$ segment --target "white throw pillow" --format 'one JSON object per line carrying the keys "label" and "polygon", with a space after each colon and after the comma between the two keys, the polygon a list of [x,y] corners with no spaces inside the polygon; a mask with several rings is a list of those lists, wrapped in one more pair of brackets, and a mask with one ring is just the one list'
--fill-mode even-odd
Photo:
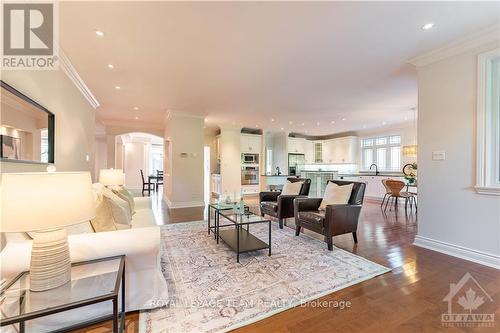
{"label": "white throw pillow", "polygon": [[351,195],[352,189],[354,184],[351,184],[340,186],[330,181],[326,187],[323,199],[319,208],[319,210],[326,210],[326,205],[341,204],[347,204]]}
{"label": "white throw pillow", "polygon": [[281,193],[283,195],[299,195],[303,182],[291,182],[287,180],[285,184]]}

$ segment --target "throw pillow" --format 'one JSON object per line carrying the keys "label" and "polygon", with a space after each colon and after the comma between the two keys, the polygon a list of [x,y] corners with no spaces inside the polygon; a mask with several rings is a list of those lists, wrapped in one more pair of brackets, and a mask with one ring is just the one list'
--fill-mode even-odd
{"label": "throw pillow", "polygon": [[135,204],[134,199],[131,193],[123,187],[121,187],[117,189],[113,189],[113,192],[117,195],[122,199],[126,201],[129,205],[130,210],[130,214],[131,216],[135,214],[136,213],[135,208]]}
{"label": "throw pillow", "polygon": [[96,214],[95,218],[90,221],[95,232],[113,231],[118,229],[115,226],[110,204],[110,200],[104,196],[96,208]]}
{"label": "throw pillow", "polygon": [[290,182],[288,179],[285,184],[281,193],[283,195],[299,195],[300,191],[302,187],[303,182]]}
{"label": "throw pillow", "polygon": [[103,194],[103,197],[109,199],[110,204],[114,222],[120,224],[131,224],[131,220],[130,207],[128,202],[118,196],[110,189],[106,189]]}
{"label": "throw pillow", "polygon": [[351,184],[340,186],[333,182],[329,182],[325,190],[324,196],[320,206],[318,210],[326,210],[326,205],[341,204],[347,204],[349,200],[352,190],[354,184]]}

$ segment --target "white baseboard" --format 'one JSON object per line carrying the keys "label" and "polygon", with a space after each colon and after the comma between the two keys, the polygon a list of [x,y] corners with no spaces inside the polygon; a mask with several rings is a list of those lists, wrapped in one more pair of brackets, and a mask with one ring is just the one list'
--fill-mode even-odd
{"label": "white baseboard", "polygon": [[432,250],[463,259],[474,262],[494,268],[499,269],[500,271],[500,256],[483,252],[460,246],[440,241],[417,235],[413,244],[420,247]]}
{"label": "white baseboard", "polygon": [[178,202],[174,202],[170,201],[165,195],[164,200],[167,205],[169,209],[186,208],[200,207],[204,207],[205,205],[204,201],[194,201]]}

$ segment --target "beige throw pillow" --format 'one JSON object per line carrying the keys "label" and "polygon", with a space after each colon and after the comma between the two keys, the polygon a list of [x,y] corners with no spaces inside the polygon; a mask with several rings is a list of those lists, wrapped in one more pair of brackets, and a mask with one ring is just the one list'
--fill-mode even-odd
{"label": "beige throw pillow", "polygon": [[293,182],[293,183],[288,180],[287,180],[285,184],[281,193],[283,195],[298,195],[300,192],[303,182]]}
{"label": "beige throw pillow", "polygon": [[110,189],[106,189],[103,194],[103,197],[109,199],[109,202],[114,221],[114,223],[127,225],[131,224],[131,220],[130,207],[128,202],[121,198],[117,195]]}
{"label": "beige throw pillow", "polygon": [[349,200],[352,190],[354,184],[351,184],[340,186],[333,182],[329,182],[325,190],[324,196],[320,206],[318,210],[326,210],[326,205],[343,204],[347,204]]}
{"label": "beige throw pillow", "polygon": [[127,190],[123,187],[121,187],[117,189],[113,189],[113,193],[114,193],[122,199],[126,201],[129,205],[129,211],[131,216],[135,214],[135,203],[132,194]]}
{"label": "beige throw pillow", "polygon": [[115,225],[112,213],[109,199],[104,196],[96,208],[96,214],[95,218],[91,220],[92,227],[94,228],[95,232],[113,231],[118,229],[115,226]]}

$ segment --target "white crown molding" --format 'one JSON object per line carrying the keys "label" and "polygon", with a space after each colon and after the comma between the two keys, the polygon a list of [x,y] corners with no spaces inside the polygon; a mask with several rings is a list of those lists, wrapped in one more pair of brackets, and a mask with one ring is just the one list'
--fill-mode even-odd
{"label": "white crown molding", "polygon": [[419,68],[465,52],[491,42],[500,41],[500,25],[495,25],[490,27],[469,35],[463,38],[450,43],[432,51],[408,60],[409,63]]}
{"label": "white crown molding", "polygon": [[79,90],[84,97],[95,110],[101,105],[99,103],[88,87],[80,76],[77,71],[61,48],[59,48],[59,62],[61,67],[63,71],[70,79],[73,83]]}
{"label": "white crown molding", "polygon": [[413,245],[439,252],[466,260],[474,262],[491,267],[495,268],[500,270],[500,256],[483,252],[468,248],[448,243],[417,235]]}

